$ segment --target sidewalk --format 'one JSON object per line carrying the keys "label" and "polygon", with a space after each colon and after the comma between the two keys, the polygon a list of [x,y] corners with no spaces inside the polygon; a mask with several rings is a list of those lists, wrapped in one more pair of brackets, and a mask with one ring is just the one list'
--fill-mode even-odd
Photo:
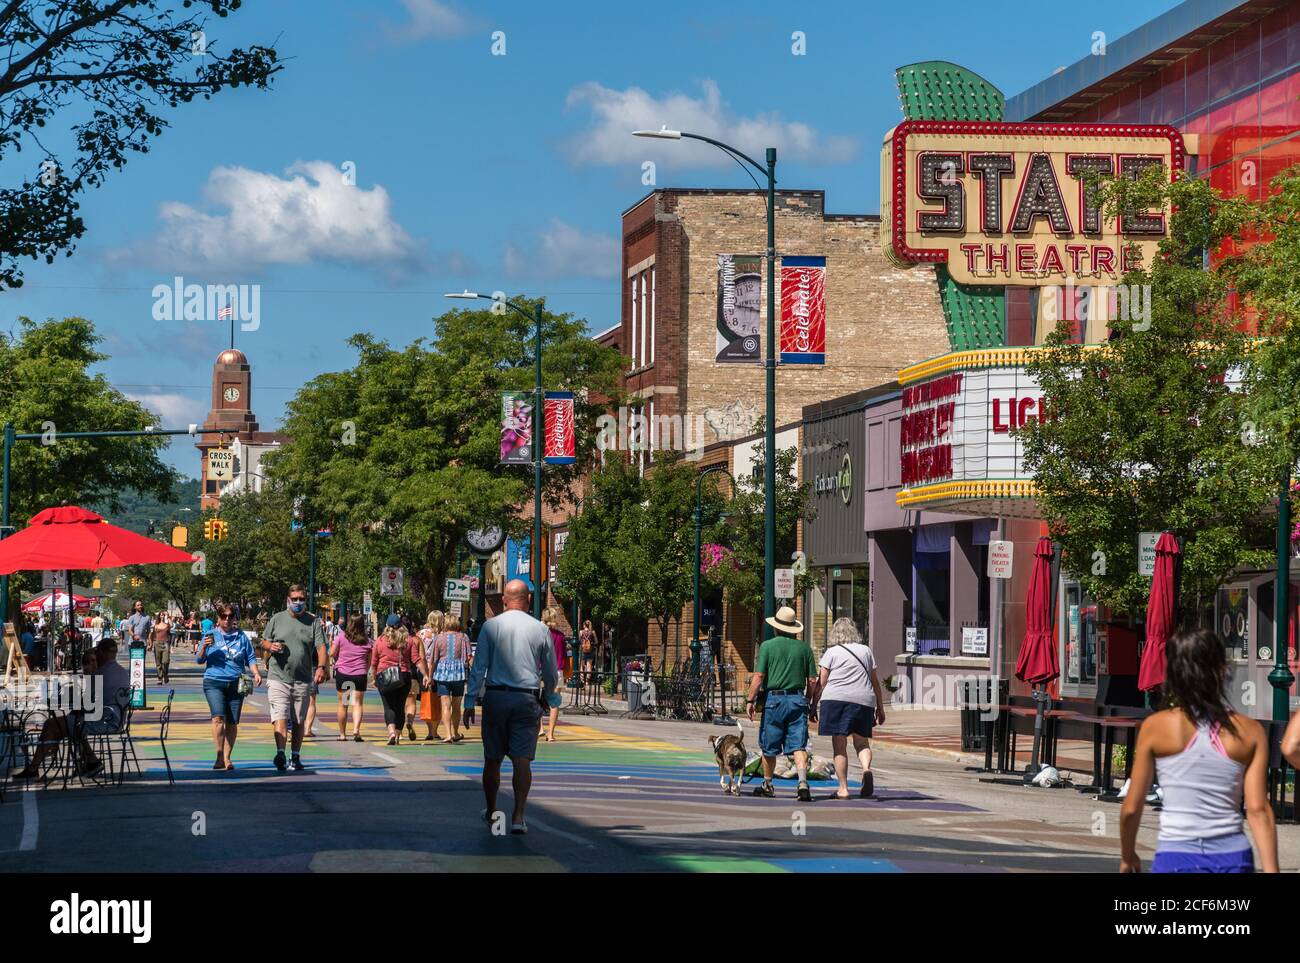
{"label": "sidewalk", "polygon": [[[965,765],[983,766],[985,757],[983,751],[961,751],[960,709],[905,708],[886,706],[886,723],[875,730],[873,744],[911,753],[946,759]],[[1072,778],[1078,785],[1092,782],[1092,743],[1076,740],[1059,740],[1056,765],[1063,776]],[[1021,735],[1018,739],[1016,761],[1018,769],[1022,770],[1028,765],[1032,748],[1032,736]],[[602,698],[609,718],[617,718],[627,711],[627,703],[620,698]],[[830,757],[830,740],[816,735],[815,723],[812,727],[815,752]],[[742,716],[738,720],[746,731],[758,729],[756,723],[751,723]],[[579,719],[583,717],[570,713],[568,718]],[[1117,767],[1115,775],[1120,776],[1123,770]],[[755,738],[748,741],[753,745],[758,744]]]}

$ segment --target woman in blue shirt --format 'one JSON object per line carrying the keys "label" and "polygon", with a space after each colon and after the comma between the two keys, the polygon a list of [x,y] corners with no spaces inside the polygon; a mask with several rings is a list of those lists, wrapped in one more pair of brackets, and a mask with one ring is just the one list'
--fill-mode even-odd
{"label": "woman in blue shirt", "polygon": [[232,758],[244,696],[239,691],[240,679],[245,671],[251,670],[255,687],[262,682],[253,646],[245,633],[234,625],[232,606],[222,605],[217,608],[217,625],[210,634],[204,636],[196,661],[206,665],[203,680],[203,691],[210,707],[213,739],[217,754],[213,769],[234,770]]}

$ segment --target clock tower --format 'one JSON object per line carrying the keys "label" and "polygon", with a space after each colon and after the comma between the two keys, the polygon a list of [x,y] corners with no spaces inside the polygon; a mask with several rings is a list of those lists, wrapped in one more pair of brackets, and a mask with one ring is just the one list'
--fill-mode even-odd
{"label": "clock tower", "polygon": [[251,409],[251,366],[243,352],[232,347],[221,352],[214,364],[212,375],[212,405],[201,430],[200,440],[197,444],[201,457],[201,509],[216,507],[224,484],[208,477],[208,450],[215,447],[230,447],[237,436],[248,442],[261,435],[258,422]]}

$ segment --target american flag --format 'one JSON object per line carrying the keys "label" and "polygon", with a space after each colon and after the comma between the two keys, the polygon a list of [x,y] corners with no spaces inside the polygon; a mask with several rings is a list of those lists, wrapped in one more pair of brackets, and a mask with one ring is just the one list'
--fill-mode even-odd
{"label": "american flag", "polygon": [[220,308],[218,318],[219,321],[232,318],[233,312],[231,305],[227,301],[227,304]]}

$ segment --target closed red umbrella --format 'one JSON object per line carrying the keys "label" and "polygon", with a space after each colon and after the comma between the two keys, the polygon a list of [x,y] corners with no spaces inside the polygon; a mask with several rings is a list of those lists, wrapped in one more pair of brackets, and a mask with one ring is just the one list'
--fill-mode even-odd
{"label": "closed red umbrella", "polygon": [[1052,561],[1054,553],[1051,538],[1041,536],[1036,547],[1026,603],[1026,633],[1020,651],[1015,670],[1015,677],[1031,685],[1046,684],[1060,675],[1056,648],[1053,642],[1052,617]]}
{"label": "closed red umbrella", "polygon": [[0,542],[0,574],[6,575],[25,570],[89,570],[120,567],[137,564],[188,563],[194,561],[191,555],[165,544],[108,523],[99,514],[74,506],[44,509],[33,517],[27,527]]}
{"label": "closed red umbrella", "polygon": [[1147,691],[1163,684],[1166,672],[1166,643],[1175,626],[1176,564],[1180,549],[1176,538],[1170,532],[1163,532],[1158,539],[1155,550],[1156,555],[1146,619],[1146,640],[1139,668],[1138,685],[1140,690]]}

